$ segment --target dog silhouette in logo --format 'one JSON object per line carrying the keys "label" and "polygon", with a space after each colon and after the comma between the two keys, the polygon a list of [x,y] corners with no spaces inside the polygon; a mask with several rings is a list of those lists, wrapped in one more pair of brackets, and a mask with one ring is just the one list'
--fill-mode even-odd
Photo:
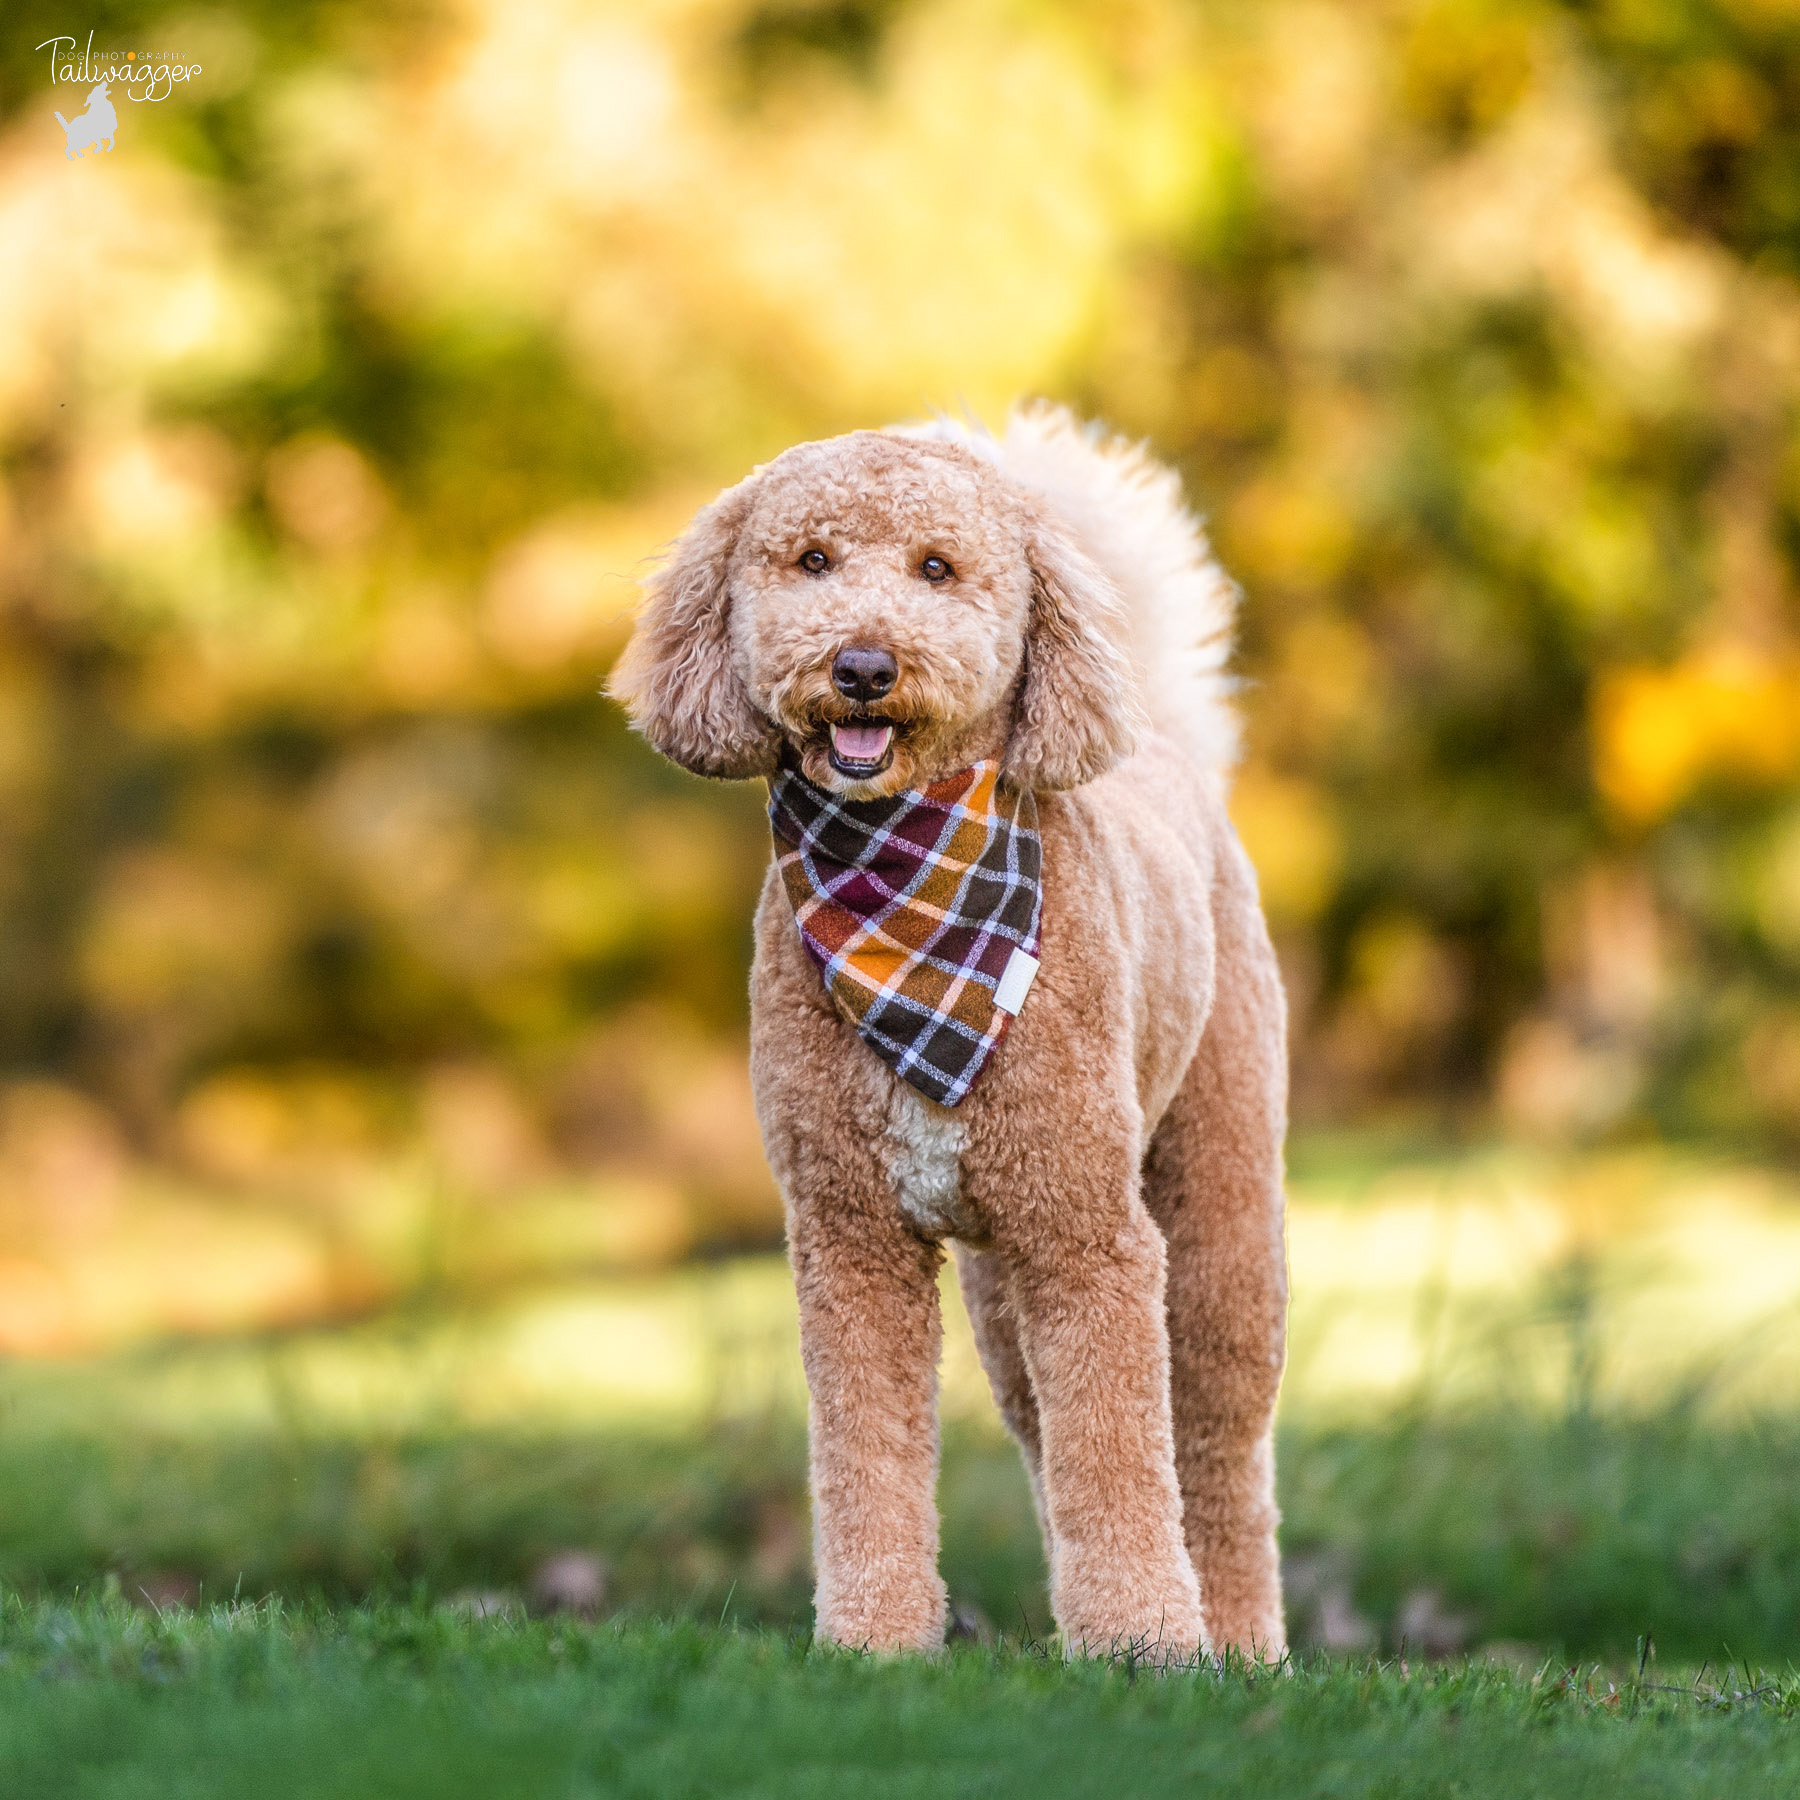
{"label": "dog silhouette in logo", "polygon": [[60,112],[54,114],[66,135],[65,156],[71,159],[80,158],[91,146],[108,153],[113,149],[117,120],[115,109],[108,96],[110,82],[102,81],[89,91],[87,109],[72,121],[64,119]]}

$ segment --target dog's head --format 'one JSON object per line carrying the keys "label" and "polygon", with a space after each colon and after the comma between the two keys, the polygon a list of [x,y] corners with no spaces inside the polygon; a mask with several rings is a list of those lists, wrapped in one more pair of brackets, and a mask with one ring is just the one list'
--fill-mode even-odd
{"label": "dog's head", "polygon": [[811,781],[854,799],[919,787],[982,758],[999,757],[1011,782],[1036,789],[1069,788],[1096,777],[1132,748],[1139,717],[1117,592],[1042,505],[961,444],[862,431],[790,450],[703,509],[649,585],[647,604],[610,685],[654,747],[693,772],[726,779],[771,774],[787,754]]}

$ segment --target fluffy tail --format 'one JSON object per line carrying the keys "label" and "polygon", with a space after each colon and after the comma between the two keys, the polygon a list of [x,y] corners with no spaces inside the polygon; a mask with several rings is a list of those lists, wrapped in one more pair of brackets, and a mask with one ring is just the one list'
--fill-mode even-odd
{"label": "fluffy tail", "polygon": [[942,417],[925,429],[930,435],[953,439],[990,458],[1007,478],[1045,499],[1123,596],[1130,619],[1141,700],[1156,730],[1185,749],[1203,769],[1224,773],[1236,760],[1240,730],[1229,696],[1235,684],[1226,672],[1239,591],[1214,558],[1201,523],[1185,503],[1176,473],[1150,457],[1144,446],[1107,434],[1099,424],[1082,424],[1066,408],[1039,401],[1015,408],[1001,436]]}

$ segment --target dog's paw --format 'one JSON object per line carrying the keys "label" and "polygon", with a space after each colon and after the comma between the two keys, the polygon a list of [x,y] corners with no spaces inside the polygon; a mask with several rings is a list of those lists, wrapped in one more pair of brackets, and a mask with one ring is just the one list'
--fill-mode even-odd
{"label": "dog's paw", "polygon": [[857,1587],[831,1591],[823,1582],[816,1597],[817,1637],[845,1648],[874,1653],[933,1653],[943,1648],[948,1603],[943,1583],[932,1570],[929,1579],[897,1577],[893,1572],[884,1572],[884,1578]]}
{"label": "dog's paw", "polygon": [[1073,1656],[1126,1656],[1158,1663],[1190,1661],[1207,1649],[1198,1584],[1185,1560],[1171,1567],[1124,1567],[1112,1557],[1077,1558],[1060,1558],[1056,1582],[1055,1612],[1066,1654]]}

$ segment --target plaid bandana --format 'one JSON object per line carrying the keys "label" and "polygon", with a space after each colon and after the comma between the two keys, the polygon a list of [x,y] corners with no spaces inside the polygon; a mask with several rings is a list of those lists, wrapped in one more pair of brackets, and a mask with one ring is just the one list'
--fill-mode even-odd
{"label": "plaid bandana", "polygon": [[770,814],[776,857],[804,944],[837,1003],[866,1043],[908,1083],[934,1101],[953,1107],[966,1095],[1019,1010],[1038,967],[1041,851],[1032,793],[998,789],[998,763],[984,761],[921,790],[869,801],[845,801],[787,769],[771,780]]}

